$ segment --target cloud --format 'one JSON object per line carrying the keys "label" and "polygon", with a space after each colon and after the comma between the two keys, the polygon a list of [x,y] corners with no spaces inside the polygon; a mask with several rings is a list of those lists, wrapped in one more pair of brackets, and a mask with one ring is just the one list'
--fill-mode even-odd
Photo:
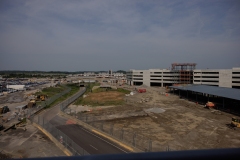
{"label": "cloud", "polygon": [[[225,67],[229,68],[234,67],[236,58],[240,59],[239,50],[240,50],[239,43],[240,39],[239,2],[234,0],[230,1],[225,0],[211,1],[128,1],[117,1],[107,0],[99,1],[95,0],[73,1],[50,0],[18,1],[5,1],[0,2],[0,69],[6,69],[10,68],[8,64],[4,59],[9,60],[12,55],[21,60],[20,64],[17,60],[11,68],[28,70],[32,68],[36,70],[44,69],[45,70],[81,70],[81,68],[92,70],[106,70],[110,68],[121,69],[139,68],[146,69],[154,67],[165,68],[173,62],[182,61],[188,62],[193,61],[204,66],[205,64],[205,59],[216,59],[220,62],[228,58],[228,62],[221,64],[212,64],[208,67],[220,68]],[[30,66],[21,64],[29,63],[22,57],[27,57],[33,60],[35,65]],[[41,66],[38,60],[45,61],[45,67]],[[64,65],[64,67],[58,64],[66,64],[66,60],[70,65]],[[91,65],[85,61],[95,62]],[[137,63],[146,61],[148,63]],[[231,55],[230,59],[227,55]]]}

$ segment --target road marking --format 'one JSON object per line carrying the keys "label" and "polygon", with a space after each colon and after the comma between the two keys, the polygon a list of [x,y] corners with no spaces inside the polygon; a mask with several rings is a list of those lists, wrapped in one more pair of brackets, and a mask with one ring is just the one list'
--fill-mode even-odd
{"label": "road marking", "polygon": [[98,138],[113,146],[126,153],[129,153],[127,152],[113,144],[109,142],[94,134],[83,128],[82,127],[83,130]]}
{"label": "road marking", "polygon": [[212,135],[213,134],[218,127],[214,128],[214,130],[209,134]]}
{"label": "road marking", "polygon": [[96,150],[98,150],[98,149],[91,145],[90,146]]}
{"label": "road marking", "polygon": [[43,152],[41,153],[44,153],[45,157],[47,157],[47,155]]}

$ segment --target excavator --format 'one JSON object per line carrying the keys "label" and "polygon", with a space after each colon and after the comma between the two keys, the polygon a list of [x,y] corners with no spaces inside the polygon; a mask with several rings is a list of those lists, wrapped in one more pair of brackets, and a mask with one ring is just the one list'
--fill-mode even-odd
{"label": "excavator", "polygon": [[240,128],[240,119],[238,119],[234,117],[232,117],[231,125],[234,127]]}

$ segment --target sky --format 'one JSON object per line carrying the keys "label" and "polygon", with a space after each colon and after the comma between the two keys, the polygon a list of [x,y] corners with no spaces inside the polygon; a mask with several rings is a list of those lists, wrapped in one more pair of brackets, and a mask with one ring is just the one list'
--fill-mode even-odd
{"label": "sky", "polygon": [[155,69],[169,69],[172,63],[197,63],[196,69],[230,69],[234,67],[240,67],[240,0],[23,0],[19,1],[15,0],[0,0],[0,70],[51,71],[95,71],[104,70]]}

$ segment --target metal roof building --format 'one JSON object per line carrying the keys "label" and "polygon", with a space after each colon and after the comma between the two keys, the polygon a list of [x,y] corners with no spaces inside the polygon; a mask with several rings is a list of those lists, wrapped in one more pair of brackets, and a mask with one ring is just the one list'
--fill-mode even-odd
{"label": "metal roof building", "polygon": [[168,88],[179,89],[177,90],[191,91],[201,93],[212,95],[220,97],[233,99],[236,100],[240,100],[240,89],[228,88],[212,86],[202,85],[189,85],[185,86],[171,86]]}
{"label": "metal roof building", "polygon": [[170,86],[170,91],[174,94],[178,94],[180,98],[185,98],[189,100],[190,101],[196,102],[196,104],[200,104],[204,105],[209,101],[213,102],[216,106],[213,108],[226,112],[240,116],[240,89],[228,88],[214,86],[200,85],[187,85],[185,86]]}

